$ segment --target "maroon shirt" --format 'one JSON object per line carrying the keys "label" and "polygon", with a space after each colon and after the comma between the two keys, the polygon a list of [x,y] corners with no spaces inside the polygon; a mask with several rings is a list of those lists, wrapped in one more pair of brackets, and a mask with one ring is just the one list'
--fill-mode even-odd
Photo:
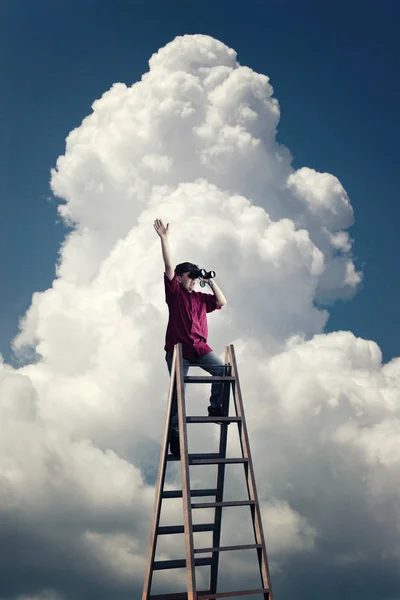
{"label": "maroon shirt", "polygon": [[169,320],[166,333],[166,338],[165,351],[172,352],[176,343],[182,343],[182,347],[183,357],[188,359],[206,355],[213,350],[207,344],[208,329],[206,313],[222,308],[217,303],[214,295],[206,293],[193,291],[190,293],[181,287],[178,283],[176,273],[171,281],[164,273],[164,278],[166,302],[169,308]]}

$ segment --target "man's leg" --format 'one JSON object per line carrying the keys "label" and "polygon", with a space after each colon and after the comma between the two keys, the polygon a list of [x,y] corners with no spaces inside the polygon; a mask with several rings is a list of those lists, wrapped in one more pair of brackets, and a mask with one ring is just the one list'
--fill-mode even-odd
{"label": "man's leg", "polygon": [[[177,393],[176,380],[175,382],[173,392],[171,412],[171,419],[169,441],[170,439],[170,447],[171,453],[175,455],[179,455],[179,426],[178,421],[177,398]],[[166,360],[169,373],[171,374],[171,372],[173,353],[171,352],[166,352]],[[187,359],[183,359],[183,374],[184,378],[187,374],[191,362]],[[186,386],[184,383],[184,390]]]}
{"label": "man's leg", "polygon": [[[225,365],[217,355],[212,351],[204,356],[197,358],[195,362],[203,369],[214,376],[223,376],[225,373]],[[223,387],[223,383],[219,382],[217,383],[213,383],[211,387],[210,406],[214,409],[220,409],[222,404]]]}

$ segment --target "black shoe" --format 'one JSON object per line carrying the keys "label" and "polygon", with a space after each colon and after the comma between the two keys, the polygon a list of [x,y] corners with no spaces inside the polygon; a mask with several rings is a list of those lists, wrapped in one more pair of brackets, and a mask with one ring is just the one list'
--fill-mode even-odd
{"label": "black shoe", "polygon": [[[222,407],[214,407],[210,406],[209,405],[208,410],[209,417],[221,417],[225,416],[223,412]],[[221,421],[217,421],[215,422],[220,425],[227,424]]]}
{"label": "black shoe", "polygon": [[174,456],[180,458],[180,447],[179,436],[179,432],[175,431],[176,430],[171,430],[170,436],[169,439],[170,453]]}

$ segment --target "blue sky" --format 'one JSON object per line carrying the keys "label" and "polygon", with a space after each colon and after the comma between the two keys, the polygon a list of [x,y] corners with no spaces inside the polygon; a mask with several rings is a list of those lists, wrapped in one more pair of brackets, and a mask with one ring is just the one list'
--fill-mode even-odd
{"label": "blue sky", "polygon": [[332,307],[328,330],[350,329],[358,336],[372,339],[379,343],[386,361],[399,354],[400,325],[397,316],[400,285],[397,270],[399,251],[398,223],[400,216],[398,198],[399,76],[400,43],[398,37],[400,8],[395,1],[375,2],[299,2],[295,1],[211,2],[120,1],[5,1],[1,5],[2,81],[3,175],[1,179],[1,266],[0,351],[9,359],[11,338],[16,334],[18,319],[30,305],[32,292],[48,288],[54,276],[57,253],[66,231],[56,216],[56,200],[51,198],[48,173],[64,150],[65,137],[90,111],[90,104],[117,81],[133,84],[146,70],[149,56],[177,35],[188,33],[207,33],[236,49],[239,61],[269,76],[282,110],[278,139],[292,150],[295,168],[304,165],[336,175],[348,192],[355,211],[355,224],[351,229],[357,266],[365,272],[363,290],[350,302],[339,302]]}

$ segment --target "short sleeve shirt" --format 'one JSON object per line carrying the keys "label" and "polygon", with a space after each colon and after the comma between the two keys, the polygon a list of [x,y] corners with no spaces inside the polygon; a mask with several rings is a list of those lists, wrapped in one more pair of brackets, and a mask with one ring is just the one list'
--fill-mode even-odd
{"label": "short sleeve shirt", "polygon": [[213,311],[221,308],[217,303],[214,294],[193,291],[190,293],[181,287],[178,283],[176,273],[171,281],[164,273],[165,297],[169,310],[169,319],[166,334],[165,351],[172,352],[176,343],[182,343],[182,347],[183,357],[188,359],[206,355],[213,350],[207,343],[208,330],[206,314]]}

